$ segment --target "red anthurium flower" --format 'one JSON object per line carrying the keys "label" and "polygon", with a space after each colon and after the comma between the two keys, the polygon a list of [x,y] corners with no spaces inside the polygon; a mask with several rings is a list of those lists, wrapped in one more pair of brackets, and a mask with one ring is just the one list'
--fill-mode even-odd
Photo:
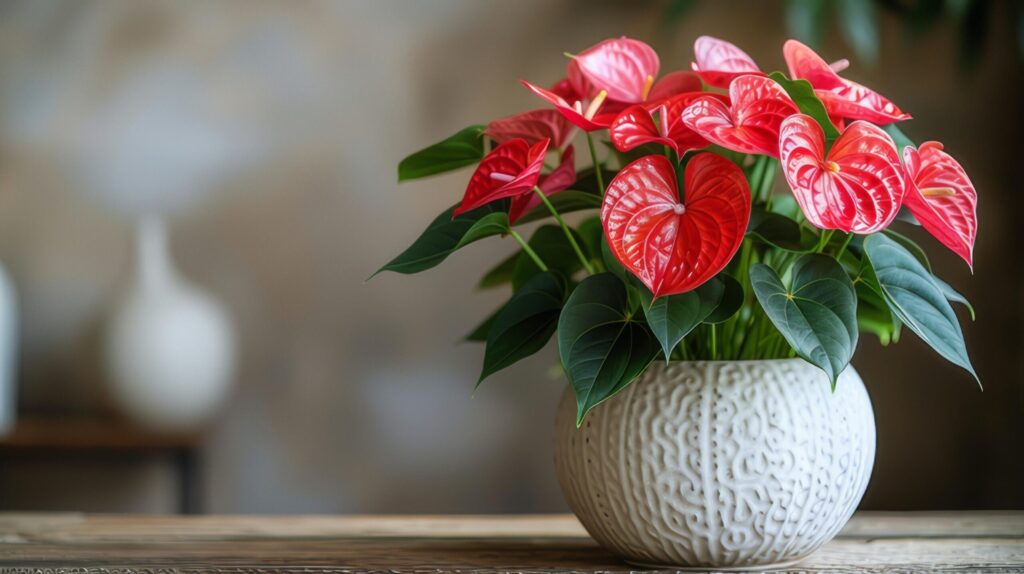
{"label": "red anthurium flower", "polygon": [[909,146],[903,149],[904,166],[906,170],[907,190],[904,203],[925,229],[973,267],[972,256],[977,230],[976,208],[977,204],[976,190],[960,164],[944,151],[941,142],[924,142],[918,150]]}
{"label": "red anthurium flower", "polygon": [[619,114],[609,128],[609,133],[613,144],[619,151],[626,152],[638,146],[650,143],[670,146],[679,157],[688,150],[705,148],[710,143],[682,122],[682,111],[696,100],[703,97],[712,97],[722,100],[726,106],[729,100],[723,95],[698,92],[690,92],[668,98],[656,105],[643,106],[639,105],[633,106]]}
{"label": "red anthurium flower", "polygon": [[866,234],[884,229],[896,216],[904,196],[903,172],[896,147],[891,137],[875,125],[862,121],[852,122],[835,141],[826,156],[825,138],[820,125],[808,115],[798,114],[786,119],[781,126],[779,140],[782,167],[786,178],[807,220],[817,227]]}
{"label": "red anthurium flower", "polygon": [[655,51],[647,43],[624,37],[604,41],[573,57],[582,73],[592,85],[606,92],[610,99],[626,103],[640,103],[647,99],[652,89],[659,70],[659,59]]}
{"label": "red anthurium flower", "polygon": [[493,149],[480,163],[471,177],[461,204],[453,211],[453,217],[500,199],[531,193],[539,178],[546,152],[550,142],[547,138],[531,146],[524,139],[518,138],[507,141]]}
{"label": "red anthurium flower", "polygon": [[785,118],[799,112],[798,107],[779,84],[768,77],[748,74],[736,77],[729,85],[730,106],[717,98],[707,95],[698,99],[683,111],[682,118],[685,125],[708,140],[728,149],[743,153],[768,155],[778,158],[778,136],[779,126]]}
{"label": "red anthurium flower", "polygon": [[791,76],[795,79],[805,79],[810,83],[825,106],[830,116],[841,119],[861,119],[880,125],[908,119],[912,116],[901,111],[893,102],[864,86],[841,77],[837,73],[849,65],[845,59],[830,66],[816,53],[805,45],[795,40],[788,40],[784,46],[784,55]]}
{"label": "red anthurium flower", "polygon": [[685,201],[680,201],[674,165],[662,155],[648,155],[624,167],[608,186],[601,210],[601,218],[607,242],[614,256],[657,297],[685,292],[696,288],[723,269],[742,243],[751,210],[750,189],[742,171],[731,161],[713,153],[702,153],[694,156],[687,165],[685,173]]}
{"label": "red anthurium flower", "polygon": [[495,120],[489,123],[484,133],[497,143],[504,143],[512,139],[519,138],[525,139],[531,145],[546,139],[550,139],[554,147],[560,149],[571,139],[575,131],[575,126],[556,110],[548,109],[540,109],[522,113]]}
{"label": "red anthurium flower", "polygon": [[694,43],[695,61],[691,63],[691,68],[709,85],[725,89],[736,76],[747,74],[763,74],[750,56],[736,46],[726,41],[709,36],[700,36]]}
{"label": "red anthurium flower", "polygon": [[[607,93],[602,90],[593,98],[589,98],[571,89],[568,80],[561,81],[554,86],[552,90],[545,89],[523,80],[522,84],[541,98],[555,106],[557,111],[579,128],[589,132],[605,129],[614,119],[617,112],[608,112],[601,109],[607,102]],[[573,95],[576,99],[566,99],[566,95]]]}
{"label": "red anthurium flower", "polygon": [[[546,175],[542,175],[539,179],[537,186],[547,197],[571,187],[576,181],[574,149],[570,144],[562,154],[559,166]],[[512,198],[509,213],[509,222],[514,223],[533,208],[541,204],[541,199],[534,193],[518,195]]]}

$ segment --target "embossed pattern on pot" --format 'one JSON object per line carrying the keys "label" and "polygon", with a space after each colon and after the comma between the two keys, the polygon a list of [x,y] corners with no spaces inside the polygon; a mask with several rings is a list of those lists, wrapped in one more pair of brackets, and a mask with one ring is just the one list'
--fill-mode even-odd
{"label": "embossed pattern on pot", "polygon": [[594,409],[579,429],[575,429],[575,400],[567,388],[556,423],[556,464],[562,489],[571,508],[598,543],[628,559],[639,563],[744,568],[789,563],[802,559],[833,537],[852,515],[868,484],[875,453],[874,419],[866,389],[852,366],[841,375],[834,394],[821,370],[799,359],[654,364],[637,382],[606,403]]}

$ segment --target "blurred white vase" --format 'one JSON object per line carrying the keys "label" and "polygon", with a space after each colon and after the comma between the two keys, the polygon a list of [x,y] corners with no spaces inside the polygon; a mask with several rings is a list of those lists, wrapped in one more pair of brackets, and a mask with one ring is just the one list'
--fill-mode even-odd
{"label": "blurred white vase", "polygon": [[18,313],[16,293],[13,283],[5,268],[0,264],[0,437],[13,430],[16,416],[17,394],[17,359]]}
{"label": "blurred white vase", "polygon": [[174,267],[169,251],[166,229],[160,218],[146,217],[139,222],[137,233],[137,266],[132,284],[116,307],[109,323],[106,340],[106,363],[113,399],[126,415],[140,424],[159,431],[176,432],[195,430],[209,422],[226,402],[232,385],[235,363],[236,336],[225,308],[209,295],[182,278]]}

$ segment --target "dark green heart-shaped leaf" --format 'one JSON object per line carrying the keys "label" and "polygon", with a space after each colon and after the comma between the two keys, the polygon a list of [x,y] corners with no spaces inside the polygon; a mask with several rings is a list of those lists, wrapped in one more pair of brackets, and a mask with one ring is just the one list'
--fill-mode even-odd
{"label": "dark green heart-shaped leaf", "polygon": [[661,345],[667,362],[672,351],[686,335],[708,318],[721,302],[725,289],[725,283],[717,278],[713,278],[693,290],[675,295],[664,296],[652,301],[653,297],[649,290],[641,285],[639,291],[649,328]]}
{"label": "dark green heart-shaped leaf", "polygon": [[797,260],[791,269],[792,281],[788,289],[782,282],[775,270],[763,264],[756,264],[750,268],[751,285],[755,295],[771,321],[799,356],[822,369],[828,376],[833,386],[851,359],[858,340],[857,317],[857,298],[853,284],[844,270],[833,258],[818,254],[807,254]]}
{"label": "dark green heart-shaped leaf", "polygon": [[[551,271],[556,271],[566,278],[570,278],[582,268],[582,264],[576,254],[560,226],[554,225],[545,225],[537,228],[527,243]],[[535,262],[523,252],[519,258],[513,271],[511,280],[514,292],[518,290],[529,280],[541,271]],[[577,243],[581,240],[577,237]]]}
{"label": "dark green heart-shaped leaf", "polygon": [[898,243],[910,253],[931,273],[932,269],[928,256],[922,247],[910,238],[902,234],[891,229],[887,229],[882,232],[888,237]]}
{"label": "dark green heart-shaped leaf", "polygon": [[830,143],[839,137],[839,132],[830,119],[822,102],[814,93],[812,86],[805,80],[790,80],[784,73],[776,71],[769,74],[770,78],[779,83],[797,105],[801,112],[810,116],[817,121],[822,128],[827,142]]}
{"label": "dark green heart-shaped leaf", "polygon": [[417,273],[436,266],[458,249],[483,238],[506,233],[509,229],[507,214],[495,204],[490,204],[452,218],[452,213],[455,207],[450,208],[436,218],[411,246],[376,272],[389,271],[405,274]]}
{"label": "dark green heart-shaped leaf", "polygon": [[715,324],[725,322],[734,316],[742,306],[745,298],[744,289],[738,280],[729,274],[724,273],[720,273],[712,280],[721,282],[723,286],[723,294],[718,304],[712,313],[704,319],[704,323]]}
{"label": "dark green heart-shaped leaf", "polygon": [[[600,208],[602,200],[600,195],[591,192],[569,189],[549,196],[549,200],[561,215],[571,212]],[[541,204],[532,209],[514,223],[518,225],[552,217],[551,212],[545,205]]]}
{"label": "dark green heart-shaped leaf", "polygon": [[800,226],[795,220],[777,213],[767,212],[762,209],[755,208],[751,213],[746,234],[761,242],[784,250],[796,252],[808,252],[814,250],[817,244],[817,239],[812,232]]}
{"label": "dark green heart-shaped leaf", "polygon": [[977,376],[968,356],[961,329],[956,316],[942,289],[936,282],[933,276],[912,253],[899,243],[884,234],[873,234],[864,240],[864,249],[879,289],[890,309],[897,317],[944,358],[968,371],[978,381]]}
{"label": "dark green heart-shaped leaf", "polygon": [[545,346],[555,331],[565,292],[565,283],[557,273],[545,272],[534,276],[515,293],[495,317],[488,330],[483,368],[477,384],[481,382],[488,376],[520,360],[537,352]]}
{"label": "dark green heart-shaped leaf", "polygon": [[647,327],[629,314],[626,288],[622,281],[611,273],[602,273],[588,277],[577,286],[566,303],[558,323],[558,342],[561,362],[577,399],[577,425],[581,424],[585,416],[592,408],[611,397],[635,380],[647,367],[658,353],[658,343]]}
{"label": "dark green heart-shaped leaf", "polygon": [[398,178],[399,182],[425,177],[450,171],[476,163],[482,160],[484,156],[483,133],[485,126],[475,125],[466,128],[443,140],[408,156],[399,163],[398,170]]}

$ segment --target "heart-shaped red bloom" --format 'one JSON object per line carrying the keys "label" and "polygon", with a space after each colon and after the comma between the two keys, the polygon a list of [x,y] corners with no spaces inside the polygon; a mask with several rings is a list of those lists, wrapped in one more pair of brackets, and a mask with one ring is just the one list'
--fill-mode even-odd
{"label": "heart-shaped red bloom", "polygon": [[725,96],[700,92],[690,92],[671,97],[655,105],[633,106],[618,115],[609,128],[609,132],[612,143],[619,151],[626,152],[638,146],[651,143],[670,146],[679,157],[688,150],[704,148],[710,143],[682,122],[682,111],[696,100],[703,97],[712,97],[722,100],[724,105],[728,105],[728,100]]}
{"label": "heart-shaped red bloom", "polygon": [[[576,181],[574,148],[570,144],[562,154],[559,166],[546,175],[541,175],[536,186],[547,196],[563,191],[573,185]],[[540,198],[535,193],[516,195],[512,198],[509,211],[509,222],[514,223],[533,208],[541,204]]]}
{"label": "heart-shaped red bloom", "polygon": [[657,54],[650,46],[643,42],[624,37],[604,41],[578,54],[574,59],[578,64],[580,70],[590,83],[600,90],[606,91],[608,98],[625,103],[638,103],[646,100],[652,88],[660,66]]}
{"label": "heart-shaped red bloom", "polygon": [[867,234],[882,230],[895,218],[902,203],[904,194],[903,172],[896,147],[891,137],[878,127],[863,121],[852,122],[835,141],[826,157],[825,137],[819,124],[810,116],[799,114],[790,117],[783,122],[779,137],[782,169],[795,197],[808,221],[819,228]]}
{"label": "heart-shaped red bloom", "polygon": [[494,148],[480,163],[471,177],[461,204],[453,212],[453,216],[475,209],[497,200],[533,192],[533,187],[537,184],[550,140],[545,139],[531,146],[524,139],[519,138],[508,141]]}
{"label": "heart-shaped red bloom", "polygon": [[608,186],[601,210],[601,218],[607,242],[614,256],[650,290],[655,297],[682,293],[698,287],[723,269],[742,243],[751,210],[750,190],[746,179],[737,165],[721,156],[711,153],[699,153],[690,160],[685,171],[685,199],[681,201],[678,192],[675,166],[662,155],[649,155],[636,160],[621,170]]}
{"label": "heart-shaped red bloom", "polygon": [[537,109],[491,121],[488,125],[484,133],[497,143],[501,144],[516,138],[522,138],[532,145],[546,139],[550,139],[554,148],[561,149],[573,137],[576,127],[555,109]]}
{"label": "heart-shaped red bloom", "polygon": [[907,190],[904,203],[925,229],[941,242],[973,267],[973,251],[977,230],[977,193],[966,173],[958,162],[944,151],[941,143],[932,141],[923,143],[918,150],[908,146],[903,151]]}
{"label": "heart-shaped red bloom", "polygon": [[799,112],[799,108],[780,85],[768,77],[748,74],[736,77],[729,85],[730,106],[719,99],[709,96],[698,99],[683,111],[682,118],[684,123],[695,132],[712,142],[734,151],[751,154],[760,154],[778,157],[778,140],[779,126],[785,118]]}
{"label": "heart-shaped red bloom", "polygon": [[874,91],[862,85],[840,77],[837,72],[846,67],[848,63],[844,60],[830,66],[816,53],[805,45],[795,40],[788,40],[784,46],[784,56],[792,78],[807,80],[823,103],[830,116],[837,119],[861,119],[880,125],[910,119],[910,115],[903,112],[891,101]]}
{"label": "heart-shaped red bloom", "polygon": [[702,36],[696,39],[694,46],[695,61],[691,63],[691,68],[709,85],[725,89],[735,77],[746,74],[763,74],[750,56],[736,46],[726,41],[708,36]]}

